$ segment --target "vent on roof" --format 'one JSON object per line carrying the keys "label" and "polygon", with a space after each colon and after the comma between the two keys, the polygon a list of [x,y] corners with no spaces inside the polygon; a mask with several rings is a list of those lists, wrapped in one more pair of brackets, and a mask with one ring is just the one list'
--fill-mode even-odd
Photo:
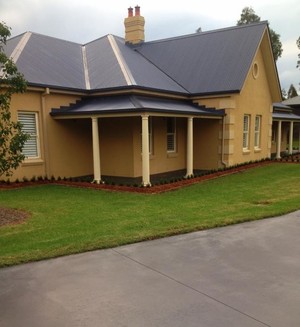
{"label": "vent on roof", "polygon": [[125,42],[127,43],[134,44],[138,44],[142,42],[144,42],[145,37],[144,36],[144,28],[145,22],[144,18],[140,14],[140,7],[136,5],[135,10],[135,14],[133,17],[133,8],[129,7],[128,10],[128,17],[124,19],[125,31]]}

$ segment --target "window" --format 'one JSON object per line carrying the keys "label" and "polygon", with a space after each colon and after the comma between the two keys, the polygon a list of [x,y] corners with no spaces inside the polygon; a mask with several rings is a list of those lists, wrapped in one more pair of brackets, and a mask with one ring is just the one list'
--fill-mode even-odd
{"label": "window", "polygon": [[174,117],[170,118],[167,118],[167,152],[175,152],[176,150],[176,118],[172,118]]}
{"label": "window", "polygon": [[249,134],[250,120],[250,116],[248,115],[244,115],[243,126],[243,150],[248,150],[249,148]]}
{"label": "window", "polygon": [[23,154],[24,154],[26,158],[38,158],[39,156],[38,134],[37,123],[37,115],[36,113],[26,112],[19,112],[18,115],[18,120],[22,125],[22,130],[26,133],[30,135],[30,137],[26,142],[23,148]]}
{"label": "window", "polygon": [[260,138],[261,122],[261,116],[257,115],[255,118],[255,128],[254,143],[254,147],[256,148],[260,148]]}

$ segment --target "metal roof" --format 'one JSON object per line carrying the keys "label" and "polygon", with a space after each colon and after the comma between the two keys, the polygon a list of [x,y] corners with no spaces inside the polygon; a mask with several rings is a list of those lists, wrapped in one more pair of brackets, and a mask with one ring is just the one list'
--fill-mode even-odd
{"label": "metal roof", "polygon": [[300,115],[298,115],[292,112],[273,112],[272,116],[273,120],[283,120],[292,121],[290,120],[296,121],[300,121]]}
{"label": "metal roof", "polygon": [[120,113],[141,112],[145,111],[150,112],[161,112],[173,114],[186,115],[221,117],[225,115],[223,110],[208,109],[204,106],[199,106],[187,101],[181,101],[142,96],[126,95],[121,96],[99,97],[88,97],[78,102],[67,107],[62,107],[58,109],[52,109],[51,114],[53,116],[84,115],[101,114],[110,113],[115,114]]}
{"label": "metal roof", "polygon": [[136,50],[149,60],[191,93],[195,94],[203,94],[240,91],[243,85],[250,67],[267,26],[266,22],[229,28],[208,32],[202,32],[180,37],[165,40],[150,42],[144,44]]}
{"label": "metal roof", "polygon": [[293,106],[293,105],[300,106],[300,96],[298,96],[285,100],[282,102],[283,104]]}
{"label": "metal roof", "polygon": [[209,32],[205,32],[164,40],[152,42],[146,42],[137,47],[126,45],[124,39],[108,35],[84,45],[38,34],[28,32],[7,41],[6,52],[10,55],[18,50],[18,56],[16,61],[19,71],[23,73],[30,84],[46,87],[56,87],[84,91],[132,87],[137,87],[181,94],[199,94],[233,92],[240,92],[263,35],[267,27],[267,23],[260,23],[223,29]]}

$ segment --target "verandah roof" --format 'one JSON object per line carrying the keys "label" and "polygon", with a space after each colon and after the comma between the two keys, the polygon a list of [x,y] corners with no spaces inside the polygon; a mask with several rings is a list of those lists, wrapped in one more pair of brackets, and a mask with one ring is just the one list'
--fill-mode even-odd
{"label": "verandah roof", "polygon": [[100,97],[90,97],[84,98],[76,103],[66,107],[62,107],[58,109],[52,109],[51,115],[57,117],[65,116],[84,115],[119,114],[125,114],[145,112],[152,112],[170,114],[201,116],[206,116],[220,118],[225,115],[224,110],[218,110],[196,105],[188,101],[174,100],[164,99],[151,97],[132,95],[124,95],[120,96]]}

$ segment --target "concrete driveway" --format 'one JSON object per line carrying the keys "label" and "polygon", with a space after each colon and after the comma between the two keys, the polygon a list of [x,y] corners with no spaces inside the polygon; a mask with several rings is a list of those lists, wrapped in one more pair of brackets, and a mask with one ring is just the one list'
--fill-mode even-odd
{"label": "concrete driveway", "polygon": [[76,255],[35,263],[0,269],[0,327],[86,326],[115,327],[123,326],[134,327],[167,326],[176,327],[260,327],[264,326],[281,327],[300,327],[300,211],[281,217],[194,233],[105,250]]}

